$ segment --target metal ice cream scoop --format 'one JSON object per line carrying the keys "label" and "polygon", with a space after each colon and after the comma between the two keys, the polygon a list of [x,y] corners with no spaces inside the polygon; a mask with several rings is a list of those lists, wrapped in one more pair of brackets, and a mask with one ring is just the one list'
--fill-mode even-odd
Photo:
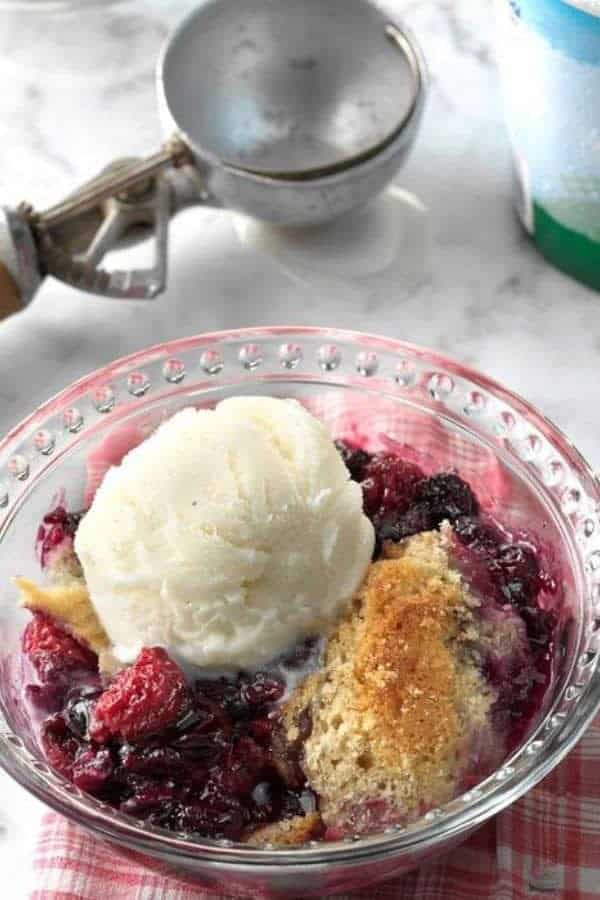
{"label": "metal ice cream scoop", "polygon": [[[228,208],[277,225],[309,226],[332,220],[369,200],[391,181],[412,146],[423,106],[425,89],[423,59],[412,38],[368,0],[219,0],[204,0],[178,27],[165,45],[157,66],[158,105],[165,132],[170,136],[162,149],[143,160],[116,160],[101,174],[55,206],[40,212],[27,203],[14,210],[0,209],[0,282],[10,287],[15,306],[30,301],[43,277],[49,274],[82,290],[117,298],[153,298],[166,287],[168,222],[179,209],[196,204]],[[155,257],[153,268],[127,271],[103,269],[100,265],[106,252],[154,233]]]}

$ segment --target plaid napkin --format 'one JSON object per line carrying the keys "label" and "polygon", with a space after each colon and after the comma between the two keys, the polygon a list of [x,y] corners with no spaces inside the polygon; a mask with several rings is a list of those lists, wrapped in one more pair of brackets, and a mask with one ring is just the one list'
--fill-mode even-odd
{"label": "plaid napkin", "polygon": [[[444,858],[398,879],[343,897],[376,900],[540,900],[596,900],[600,897],[600,715],[571,754],[538,786],[471,836],[462,846]],[[356,441],[368,449],[398,448],[405,456],[418,455],[419,464],[430,470],[452,466],[464,473],[484,503],[511,511],[512,486],[491,450],[477,446],[435,418],[424,424],[423,415],[377,397],[354,396],[347,402],[334,394],[315,397],[306,405],[329,426],[333,435]],[[194,886],[185,879],[156,874],[139,863],[124,858],[57,814],[51,813],[44,820],[34,861],[35,888],[30,900],[196,900],[224,897]],[[111,434],[88,458],[88,503],[107,469],[120,461],[126,451],[141,441],[157,422],[143,419]]]}
{"label": "plaid napkin", "polygon": [[[451,900],[598,900],[600,896],[600,720],[599,716],[575,749],[543,782],[472,835],[466,843],[439,861],[394,880],[351,894],[337,895],[342,900]],[[34,862],[35,888],[29,900],[206,900],[229,897],[194,888],[187,880],[159,875],[124,858],[54,812],[43,821]]]}

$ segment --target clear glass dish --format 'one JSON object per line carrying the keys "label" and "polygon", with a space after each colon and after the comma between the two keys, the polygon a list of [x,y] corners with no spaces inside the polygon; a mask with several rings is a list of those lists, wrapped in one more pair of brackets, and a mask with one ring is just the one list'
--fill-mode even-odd
{"label": "clear glass dish", "polygon": [[[398,341],[331,329],[269,328],[208,334],[154,347],[116,362],[74,384],[32,414],[0,443],[0,625],[2,637],[0,739],[0,764],[29,791],[124,854],[132,854],[150,867],[179,873],[209,888],[269,897],[291,895],[320,896],[400,874],[461,842],[472,830],[531,788],[561,760],[582,734],[600,705],[600,673],[596,664],[600,626],[600,488],[590,468],[560,431],[527,403],[484,376],[429,351]],[[16,606],[11,575],[40,576],[33,546],[37,524],[59,490],[65,490],[68,505],[75,510],[83,504],[87,454],[115,428],[134,426],[142,433],[184,405],[211,405],[227,395],[255,393],[297,397],[315,409],[336,436],[358,424],[373,448],[395,443],[415,447],[438,468],[455,467],[503,522],[535,530],[554,551],[573,625],[566,631],[559,672],[537,722],[521,747],[489,778],[442,808],[432,810],[413,823],[372,836],[282,850],[251,848],[225,841],[196,840],[140,824],[84,794],[50,770],[40,757],[20,703],[14,663],[26,614]],[[490,466],[503,477],[490,481]]]}

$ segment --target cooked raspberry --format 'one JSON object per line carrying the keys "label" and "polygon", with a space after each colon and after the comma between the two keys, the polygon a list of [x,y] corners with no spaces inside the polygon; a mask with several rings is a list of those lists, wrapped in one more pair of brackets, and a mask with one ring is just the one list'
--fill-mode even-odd
{"label": "cooked raspberry", "polygon": [[180,669],[168,656],[163,648],[143,648],[133,665],[121,671],[98,700],[92,712],[90,734],[93,740],[104,742],[114,737],[132,741],[156,732],[175,722],[184,710],[188,697],[185,679]]}
{"label": "cooked raspberry", "polygon": [[97,670],[98,660],[95,653],[80,643],[47,616],[36,611],[23,633],[23,650],[35,669],[42,684],[53,683],[64,683],[69,680],[74,671],[80,670],[93,672]]}
{"label": "cooked raspberry", "polygon": [[36,546],[40,562],[43,568],[48,564],[50,555],[55,549],[65,541],[72,542],[84,512],[69,513],[64,506],[60,505],[45,515],[39,527],[36,539]]}
{"label": "cooked raspberry", "polygon": [[392,454],[378,453],[363,468],[362,483],[365,513],[372,518],[382,518],[392,515],[398,517],[404,514],[414,500],[417,487],[424,479],[424,474],[419,467]]}

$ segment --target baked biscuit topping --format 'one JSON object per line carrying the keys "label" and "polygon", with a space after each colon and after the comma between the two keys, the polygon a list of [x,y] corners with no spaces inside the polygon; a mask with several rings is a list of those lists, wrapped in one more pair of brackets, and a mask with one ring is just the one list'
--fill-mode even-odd
{"label": "baked biscuit topping", "polygon": [[474,733],[486,728],[488,710],[494,698],[470,658],[467,643],[472,637],[474,600],[465,592],[459,575],[450,568],[444,537],[438,531],[416,536],[393,550],[395,556],[372,564],[352,610],[329,641],[324,669],[309,678],[297,695],[291,698],[285,711],[289,740],[295,740],[298,716],[308,710],[312,719],[312,732],[304,744],[304,766],[308,779],[321,798],[321,812],[326,823],[333,824],[347,818],[349,827],[357,827],[357,815],[363,820],[370,804],[377,804],[378,827],[386,807],[394,821],[423,807],[448,801],[467,762]]}
{"label": "baked biscuit topping", "polygon": [[20,600],[22,605],[31,611],[44,613],[63,624],[69,632],[96,653],[100,654],[107,650],[109,645],[108,638],[91,602],[85,582],[81,579],[67,578],[48,586],[39,586],[30,580],[20,577],[13,579],[20,592]]}

